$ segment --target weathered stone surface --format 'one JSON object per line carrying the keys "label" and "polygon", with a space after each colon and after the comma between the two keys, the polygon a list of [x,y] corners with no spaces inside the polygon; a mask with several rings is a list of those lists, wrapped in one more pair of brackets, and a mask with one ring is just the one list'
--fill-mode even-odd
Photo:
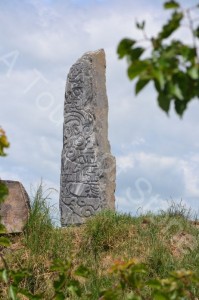
{"label": "weathered stone surface", "polygon": [[85,54],[71,67],[67,80],[64,111],[63,146],[61,168],[61,179],[60,200],[61,222],[62,226],[66,226],[72,224],[82,224],[88,217],[105,208],[109,208],[114,209],[115,203],[114,193],[115,189],[115,176],[116,168],[115,159],[110,152],[110,146],[108,140],[108,101],[106,93],[105,76],[105,70],[106,66],[104,49],[93,52],[89,52]]}
{"label": "weathered stone surface", "polygon": [[30,208],[29,198],[23,186],[20,182],[16,181],[7,181],[1,180],[2,182],[6,184],[9,190],[9,195],[7,196],[5,201],[1,204],[0,209],[1,221],[4,226],[5,226],[8,233],[17,233],[22,232],[25,225],[28,219]]}

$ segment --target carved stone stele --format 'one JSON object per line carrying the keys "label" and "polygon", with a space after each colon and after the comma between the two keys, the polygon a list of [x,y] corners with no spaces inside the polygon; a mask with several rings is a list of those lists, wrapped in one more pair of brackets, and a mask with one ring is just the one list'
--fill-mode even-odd
{"label": "carved stone stele", "polygon": [[61,167],[60,207],[61,215],[61,222],[62,226],[84,223],[87,218],[106,208],[114,209],[115,205],[114,190],[115,192],[115,178],[116,168],[115,159],[110,152],[110,147],[108,139],[108,101],[106,93],[105,72],[106,66],[104,49],[93,52],[89,52],[83,55],[71,68],[68,75],[66,89],[64,109],[63,144]]}
{"label": "carved stone stele", "polygon": [[22,232],[27,221],[29,216],[30,208],[30,204],[28,195],[25,190],[23,186],[20,182],[16,181],[2,180],[0,181],[7,185],[9,192],[9,193],[4,202],[1,204],[0,209],[1,223],[5,226],[7,233],[18,233]]}

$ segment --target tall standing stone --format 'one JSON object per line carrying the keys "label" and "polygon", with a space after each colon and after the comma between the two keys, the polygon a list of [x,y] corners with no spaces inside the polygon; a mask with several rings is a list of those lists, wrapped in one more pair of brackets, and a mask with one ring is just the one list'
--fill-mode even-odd
{"label": "tall standing stone", "polygon": [[89,52],[83,55],[71,68],[68,75],[66,89],[64,111],[63,144],[61,167],[60,209],[61,213],[61,222],[62,226],[84,223],[87,218],[106,208],[114,209],[115,203],[114,193],[115,189],[115,171],[116,173],[115,159],[110,152],[110,147],[108,139],[108,101],[106,93],[105,74],[106,63],[104,50],[100,50],[93,52]]}

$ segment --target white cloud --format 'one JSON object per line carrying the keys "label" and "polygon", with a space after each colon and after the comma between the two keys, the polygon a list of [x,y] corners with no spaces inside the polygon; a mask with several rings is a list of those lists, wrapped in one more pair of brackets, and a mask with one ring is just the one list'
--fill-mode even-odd
{"label": "white cloud", "polygon": [[117,159],[117,173],[119,172],[123,172],[123,171],[125,172],[128,168],[132,169],[134,165],[134,161],[133,156],[132,154],[127,154],[129,155],[122,156],[118,156]]}
{"label": "white cloud", "polygon": [[173,200],[179,202],[182,198],[187,207],[192,206],[193,211],[198,209],[199,183],[198,175],[199,171],[199,164],[195,164],[198,162],[198,154],[187,158],[158,155],[153,153],[135,152],[131,152],[117,158],[119,165],[117,174],[118,176],[118,183],[119,187],[117,201],[118,207],[122,206],[127,210],[133,207],[134,213],[140,206],[143,212],[149,210],[158,211],[159,209],[168,207],[168,200]]}

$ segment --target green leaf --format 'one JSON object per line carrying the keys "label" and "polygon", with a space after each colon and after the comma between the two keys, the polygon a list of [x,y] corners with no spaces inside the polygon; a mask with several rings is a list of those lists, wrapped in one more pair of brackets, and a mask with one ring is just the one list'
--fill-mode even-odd
{"label": "green leaf", "polygon": [[130,53],[130,57],[132,61],[137,60],[138,60],[145,50],[144,48],[138,47],[133,49],[132,49]]}
{"label": "green leaf", "polygon": [[154,298],[152,299],[157,300],[170,300],[171,299],[170,296],[167,296],[162,293],[163,292],[158,291],[154,293]]}
{"label": "green leaf", "polygon": [[167,113],[169,112],[171,99],[168,98],[165,94],[161,93],[158,95],[158,103],[161,109],[162,109]]}
{"label": "green leaf", "polygon": [[71,280],[68,285],[68,289],[71,293],[80,297],[81,295],[81,290],[79,281],[75,280]]}
{"label": "green leaf", "polygon": [[172,15],[171,19],[169,20],[167,24],[164,25],[161,32],[159,33],[158,38],[160,40],[168,38],[173,32],[179,28],[181,21],[183,18],[183,13],[179,12],[174,12]]}
{"label": "green leaf", "polygon": [[54,299],[57,300],[65,300],[66,299],[64,293],[56,293],[56,295]]}
{"label": "green leaf", "polygon": [[10,285],[9,288],[9,295],[12,300],[17,300],[17,298],[16,287],[15,287],[12,285]]}
{"label": "green leaf", "polygon": [[135,296],[134,292],[130,292],[126,297],[125,300],[141,300],[144,299],[139,296]]}
{"label": "green leaf", "polygon": [[187,103],[185,101],[175,100],[175,110],[177,114],[178,114],[181,118],[183,114],[186,109],[187,105]]}
{"label": "green leaf", "polygon": [[196,65],[192,67],[188,70],[188,75],[193,79],[199,79],[199,67],[197,67]]}
{"label": "green leaf", "polygon": [[0,236],[0,246],[7,247],[11,246],[10,245],[10,242],[8,238],[2,236],[1,238]]}
{"label": "green leaf", "polygon": [[33,300],[39,300],[44,299],[43,294],[35,295],[31,294],[30,292],[25,289],[20,289],[22,288],[18,289],[18,293],[19,293],[27,297],[28,299]]}
{"label": "green leaf", "polygon": [[85,266],[82,265],[78,267],[75,272],[75,275],[80,276],[86,278],[89,276],[90,272]]}
{"label": "green leaf", "polygon": [[149,280],[147,283],[148,286],[154,289],[160,289],[162,286],[160,281],[156,279],[151,279],[153,280]]}
{"label": "green leaf", "polygon": [[54,285],[54,289],[57,291],[58,291],[62,288],[64,284],[66,279],[65,276],[66,275],[61,274],[63,275],[60,275],[58,280],[53,282],[55,283],[52,285]]}
{"label": "green leaf", "polygon": [[192,47],[190,47],[186,45],[181,44],[180,46],[180,42],[178,42],[179,54],[183,56],[183,57],[187,62],[187,60],[191,61],[189,60],[194,60],[197,55],[196,49]]}
{"label": "green leaf", "polygon": [[17,273],[16,271],[13,275],[13,277],[15,285],[17,285],[29,274],[27,272],[19,271]]}
{"label": "green leaf", "polygon": [[140,263],[138,264],[136,264],[131,267],[132,272],[135,273],[140,273],[145,274],[146,272],[146,266],[144,264]]}
{"label": "green leaf", "polygon": [[57,271],[63,273],[71,268],[71,262],[69,261],[63,261],[59,259],[57,259],[53,261],[53,264],[50,269],[52,270],[50,271]]}
{"label": "green leaf", "polygon": [[178,84],[173,84],[175,85],[171,84],[170,87],[170,91],[172,95],[173,95],[180,100],[183,100],[183,95],[181,90]]}
{"label": "green leaf", "polygon": [[132,80],[139,75],[145,71],[148,65],[146,62],[147,61],[136,61],[134,62],[129,66],[128,71],[128,75],[131,80]]}
{"label": "green leaf", "polygon": [[180,7],[179,3],[173,0],[169,1],[168,1],[164,3],[164,8],[167,9],[175,9]]}
{"label": "green leaf", "polygon": [[119,59],[123,58],[125,56],[130,54],[132,46],[136,43],[136,41],[131,39],[126,38],[122,40],[121,40],[118,46],[117,50],[118,56],[119,54]]}
{"label": "green leaf", "polygon": [[157,81],[160,87],[160,90],[163,90],[165,86],[165,82],[164,73],[159,69],[154,69],[152,72],[152,74]]}
{"label": "green leaf", "polygon": [[4,148],[8,148],[9,147],[9,143],[6,136],[5,132],[0,126],[0,156],[6,156],[6,153],[4,152]]}
{"label": "green leaf", "polygon": [[4,269],[1,274],[3,280],[6,284],[8,281],[8,271],[5,269]]}
{"label": "green leaf", "polygon": [[100,298],[98,299],[109,300],[114,300],[118,299],[119,290],[117,287],[116,289],[112,290],[114,289],[104,290],[105,291],[100,291]]}
{"label": "green leaf", "polygon": [[137,95],[150,81],[150,79],[138,79],[138,80],[135,87],[135,94]]}

